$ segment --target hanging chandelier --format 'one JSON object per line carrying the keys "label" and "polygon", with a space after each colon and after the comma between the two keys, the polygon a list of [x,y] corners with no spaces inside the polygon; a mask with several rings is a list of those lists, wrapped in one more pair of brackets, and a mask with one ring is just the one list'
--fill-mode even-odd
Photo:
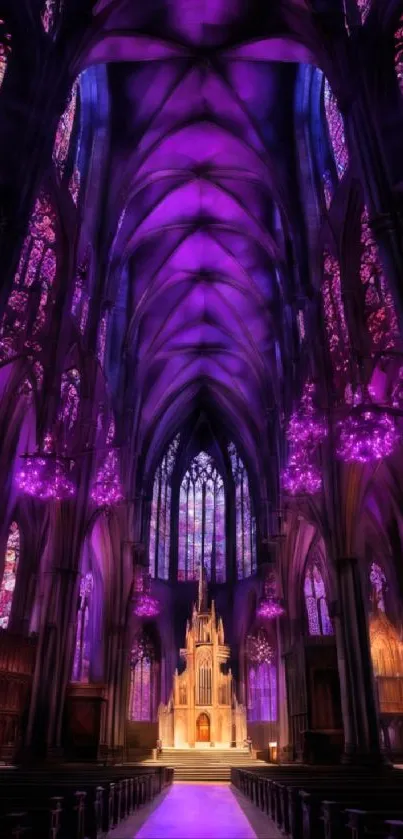
{"label": "hanging chandelier", "polygon": [[116,449],[110,449],[107,454],[103,463],[97,471],[96,478],[91,491],[91,498],[98,507],[113,506],[122,501],[124,497],[121,485],[119,473],[118,455]]}
{"label": "hanging chandelier", "polygon": [[315,385],[309,380],[305,383],[299,408],[292,413],[289,423],[287,433],[287,437],[290,442],[299,445],[303,443],[310,446],[316,446],[322,442],[327,435],[327,425],[324,417],[317,412],[314,406],[314,401]]}
{"label": "hanging chandelier", "polygon": [[75,486],[70,475],[74,462],[69,456],[57,454],[54,450],[54,445],[52,437],[49,433],[44,436],[43,447],[36,452],[22,456],[24,462],[17,474],[16,479],[17,485],[21,491],[33,497],[43,500],[53,499],[58,501],[67,500],[75,495]]}
{"label": "hanging chandelier", "polygon": [[248,636],[246,646],[246,651],[248,660],[251,664],[260,665],[264,663],[270,664],[273,659],[274,653],[273,649],[268,640],[266,633],[263,629],[259,629],[257,632]]}
{"label": "hanging chandelier", "polygon": [[291,453],[287,467],[282,471],[282,483],[284,491],[292,496],[299,495],[313,495],[320,491],[322,484],[322,479],[321,474],[315,462],[315,454],[311,447],[307,447],[301,446],[300,450],[296,449]]}
{"label": "hanging chandelier", "polygon": [[284,606],[282,600],[277,595],[276,591],[277,589],[275,576],[273,572],[268,572],[264,584],[264,589],[263,596],[259,599],[256,611],[257,618],[268,620],[272,620],[282,616],[285,612]]}
{"label": "hanging chandelier", "polygon": [[157,616],[160,611],[160,605],[158,599],[151,594],[151,577],[143,570],[140,576],[136,582],[136,590],[133,599],[134,604],[133,611],[136,616],[142,618],[148,618]]}
{"label": "hanging chandelier", "polygon": [[322,478],[317,463],[317,448],[327,435],[327,426],[324,418],[319,415],[314,406],[313,399],[315,389],[312,382],[308,381],[305,384],[299,408],[291,416],[286,434],[290,448],[288,463],[282,474],[282,483],[284,491],[291,495],[313,495],[320,491],[322,484]]}
{"label": "hanging chandelier", "polygon": [[337,456],[345,462],[351,462],[368,463],[372,461],[381,460],[391,455],[400,441],[400,434],[394,417],[386,410],[374,410],[368,388],[360,388],[353,398],[353,409],[346,417],[337,423],[338,437]]}

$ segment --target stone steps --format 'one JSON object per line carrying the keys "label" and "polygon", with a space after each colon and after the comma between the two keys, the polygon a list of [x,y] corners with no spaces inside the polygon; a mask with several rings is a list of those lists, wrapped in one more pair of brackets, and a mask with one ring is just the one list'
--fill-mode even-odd
{"label": "stone steps", "polygon": [[168,749],[164,748],[162,753],[157,760],[146,760],[142,763],[149,766],[161,763],[174,769],[174,779],[180,781],[206,781],[213,782],[230,780],[231,766],[248,768],[265,766],[265,762],[254,759],[247,749]]}

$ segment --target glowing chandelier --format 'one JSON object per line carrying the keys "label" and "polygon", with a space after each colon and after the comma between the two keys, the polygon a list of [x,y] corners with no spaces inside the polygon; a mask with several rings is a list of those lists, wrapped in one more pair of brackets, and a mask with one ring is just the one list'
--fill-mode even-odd
{"label": "glowing chandelier", "polygon": [[323,417],[319,415],[314,406],[313,400],[314,392],[314,386],[312,382],[306,381],[302,395],[300,406],[291,416],[286,434],[290,445],[290,451],[288,463],[282,474],[282,483],[284,491],[294,496],[307,494],[311,495],[316,494],[322,487],[322,478],[317,463],[317,448],[327,435],[327,426]]}
{"label": "glowing chandelier", "polygon": [[266,634],[263,629],[259,629],[257,632],[248,636],[246,646],[246,651],[249,662],[258,666],[264,663],[270,664],[273,660],[274,652],[272,647],[269,642]]}
{"label": "glowing chandelier", "polygon": [[136,616],[142,618],[149,618],[157,616],[160,611],[160,605],[158,599],[151,594],[151,576],[142,569],[141,573],[136,582],[136,588],[133,600],[134,602],[133,611]]}
{"label": "glowing chandelier", "polygon": [[272,620],[282,616],[285,612],[284,606],[282,601],[276,594],[276,581],[273,573],[268,574],[264,584],[264,591],[263,596],[259,599],[256,611],[256,617],[267,620]]}
{"label": "glowing chandelier", "polygon": [[116,449],[110,449],[107,454],[103,463],[97,471],[96,478],[91,491],[91,498],[98,507],[113,506],[123,500],[123,493],[120,480],[119,471],[118,457]]}
{"label": "glowing chandelier", "polygon": [[33,497],[43,500],[53,499],[58,501],[67,500],[75,495],[75,487],[70,474],[74,463],[73,458],[55,453],[52,436],[48,433],[44,438],[43,447],[36,452],[22,456],[24,463],[18,472],[16,478],[17,485],[21,491]]}
{"label": "glowing chandelier", "polygon": [[391,455],[400,441],[400,434],[395,419],[388,411],[381,408],[374,410],[368,388],[362,388],[354,396],[353,403],[354,407],[348,415],[337,423],[338,439],[337,456],[345,462],[353,462],[366,463],[383,459]]}

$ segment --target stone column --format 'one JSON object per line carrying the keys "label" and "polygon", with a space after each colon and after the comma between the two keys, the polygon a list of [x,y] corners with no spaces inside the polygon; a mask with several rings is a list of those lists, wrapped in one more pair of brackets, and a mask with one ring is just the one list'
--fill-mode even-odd
{"label": "stone column", "polygon": [[334,617],[336,636],[345,742],[344,761],[352,763],[375,764],[383,761],[380,745],[380,736],[375,697],[366,615],[357,560],[353,557],[343,557],[337,561],[336,567],[338,591],[338,601]]}
{"label": "stone column", "polygon": [[278,757],[281,758],[281,754],[283,754],[289,745],[289,731],[288,708],[286,683],[285,660],[282,651],[281,634],[278,620],[277,623],[277,697],[278,707],[277,711],[278,725]]}

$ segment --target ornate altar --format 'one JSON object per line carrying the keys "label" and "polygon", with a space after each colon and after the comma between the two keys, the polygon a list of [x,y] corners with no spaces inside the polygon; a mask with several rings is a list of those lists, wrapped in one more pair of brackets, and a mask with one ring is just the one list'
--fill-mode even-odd
{"label": "ornate altar", "polygon": [[224,630],[221,618],[217,619],[214,602],[208,607],[207,587],[204,572],[201,567],[199,582],[198,603],[194,605],[191,621],[187,622],[185,648],[180,651],[181,658],[185,661],[185,669],[180,674],[177,669],[174,676],[173,692],[167,705],[161,705],[158,713],[159,729],[159,736],[163,746],[173,746],[179,748],[190,747],[243,745],[246,735],[246,715],[245,708],[237,703],[234,695],[232,674],[228,664],[230,656],[230,648],[224,642]]}

